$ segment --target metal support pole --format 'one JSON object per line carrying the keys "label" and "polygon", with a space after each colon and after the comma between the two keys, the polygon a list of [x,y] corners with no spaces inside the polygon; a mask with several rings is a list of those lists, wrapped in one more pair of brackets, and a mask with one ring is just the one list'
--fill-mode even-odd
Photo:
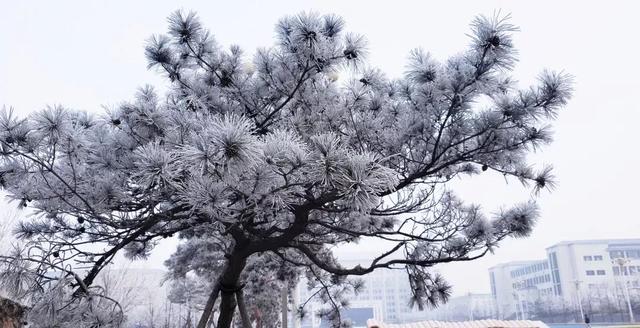
{"label": "metal support pole", "polygon": [[282,328],[287,328],[288,326],[288,292],[285,285],[282,289],[281,292],[281,303],[282,319],[281,317],[282,324]]}
{"label": "metal support pole", "polygon": [[580,289],[580,285],[581,281],[577,280],[575,280],[574,283],[575,283],[577,299],[580,313],[581,319],[582,320],[584,320],[585,316],[583,309],[581,296]]}
{"label": "metal support pole", "polygon": [[622,258],[616,258],[613,262],[617,264],[618,264],[620,272],[619,273],[622,286],[623,292],[625,296],[629,314],[630,322],[635,322],[635,320],[630,299],[630,296],[627,284],[627,282],[624,275],[624,270],[625,266],[629,261],[628,259]]}

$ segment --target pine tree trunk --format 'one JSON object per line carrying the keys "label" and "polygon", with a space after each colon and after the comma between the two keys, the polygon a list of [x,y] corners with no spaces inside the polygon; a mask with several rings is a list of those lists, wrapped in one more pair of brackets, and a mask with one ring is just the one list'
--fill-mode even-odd
{"label": "pine tree trunk", "polygon": [[230,328],[232,324],[236,306],[236,300],[235,295],[239,289],[239,278],[246,265],[246,259],[245,255],[239,252],[233,252],[229,258],[226,269],[223,273],[219,285],[221,298],[220,313],[218,320],[217,328]]}
{"label": "pine tree trunk", "polygon": [[235,311],[236,305],[235,293],[226,291],[222,291],[221,303],[220,308],[220,315],[218,319],[217,328],[230,328],[232,324]]}
{"label": "pine tree trunk", "polygon": [[222,270],[221,274],[218,279],[214,284],[197,327],[198,328],[205,328],[207,324],[213,320],[212,314],[215,303],[219,293],[221,297],[220,312],[216,328],[230,328],[233,322],[233,317],[236,305],[235,293],[239,290],[239,282],[240,276],[246,265],[247,258],[252,254],[246,250],[249,245],[247,239],[237,238],[235,247],[230,254],[226,254],[227,261]]}

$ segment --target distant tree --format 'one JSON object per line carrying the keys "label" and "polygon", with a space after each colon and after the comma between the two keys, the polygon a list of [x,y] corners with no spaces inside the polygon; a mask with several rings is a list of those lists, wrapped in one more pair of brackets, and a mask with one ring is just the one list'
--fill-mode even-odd
{"label": "distant tree", "polygon": [[567,310],[568,304],[564,299],[554,296],[547,296],[535,299],[534,301],[527,304],[527,318],[530,319],[556,323],[565,322],[565,318],[568,312]]}
{"label": "distant tree", "polygon": [[[82,279],[70,280],[75,298],[84,299],[99,272],[121,251],[133,259],[147,257],[159,239],[178,234],[184,244],[167,263],[176,279],[191,272],[210,279],[211,289],[198,327],[205,327],[219,295],[218,328],[230,327],[241,291],[257,306],[264,306],[263,315],[275,313],[268,301],[277,289],[292,287],[300,274],[305,274],[328,308],[319,314],[336,326],[341,326],[340,311],[346,293],[358,288],[358,283],[346,278],[364,275],[378,269],[405,268],[413,290],[412,302],[419,306],[439,304],[449,296],[449,285],[431,268],[439,263],[474,260],[493,250],[498,242],[510,236],[523,237],[530,233],[539,211],[532,201],[501,210],[490,220],[477,205],[463,203],[446,185],[454,179],[492,171],[534,186],[534,192],[554,186],[549,166],[536,170],[527,162],[527,154],[551,141],[549,125],[571,94],[570,80],[565,74],[542,72],[538,86],[518,90],[509,74],[517,59],[511,35],[517,29],[503,17],[477,17],[472,24],[471,44],[464,52],[441,62],[423,50],[412,50],[404,77],[389,80],[380,70],[366,66],[365,37],[343,32],[344,20],[334,15],[302,14],[282,19],[276,27],[277,42],[273,48],[258,49],[250,62],[237,45],[223,51],[193,13],[177,12],[169,17],[169,34],[152,37],[145,50],[150,66],[163,72],[172,86],[165,96],[158,96],[151,87],[142,88],[134,101],[116,107],[99,117],[57,106],[49,107],[22,120],[6,109],[0,117],[1,185],[20,206],[32,208],[35,213],[19,225],[18,236],[40,246],[40,265],[47,267],[53,258],[64,258],[64,265],[80,264],[90,267]],[[379,240],[389,247],[367,264],[343,268],[332,254],[333,246],[357,242],[365,237]],[[345,72],[346,82],[336,78],[336,72]]]}

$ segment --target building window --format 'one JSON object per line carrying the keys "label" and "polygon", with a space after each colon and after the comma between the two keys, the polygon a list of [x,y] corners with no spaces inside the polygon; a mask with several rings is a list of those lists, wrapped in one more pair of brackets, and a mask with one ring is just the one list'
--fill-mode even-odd
{"label": "building window", "polygon": [[586,261],[591,261],[593,260],[592,256],[583,256],[583,260]]}
{"label": "building window", "polygon": [[621,251],[610,251],[609,254],[611,259],[619,258],[623,258],[624,257],[624,253]]}
{"label": "building window", "polygon": [[[619,266],[615,266],[611,269],[613,269],[614,276],[619,276],[621,273],[620,268]],[[624,266],[622,272],[623,270],[623,275],[626,276],[629,274],[628,269],[628,267]]]}
{"label": "building window", "polygon": [[605,270],[597,270],[597,275],[602,276],[606,274]]}
{"label": "building window", "polygon": [[492,270],[490,273],[490,282],[492,294],[494,297],[495,299],[497,292],[496,288],[495,275],[493,271]]}
{"label": "building window", "polygon": [[603,260],[603,256],[599,255],[597,255],[593,257],[594,261],[601,261]]}
{"label": "building window", "polygon": [[640,258],[640,251],[638,250],[631,250],[629,251],[625,251],[625,256],[628,258],[632,258],[637,259],[635,258]]}
{"label": "building window", "polygon": [[560,277],[557,256],[555,252],[552,252],[548,254],[551,271],[551,276],[553,284],[554,293],[557,297],[558,296],[562,295],[562,290],[560,282]]}
{"label": "building window", "polygon": [[595,275],[595,272],[592,270],[587,270],[586,273],[587,276],[591,276]]}

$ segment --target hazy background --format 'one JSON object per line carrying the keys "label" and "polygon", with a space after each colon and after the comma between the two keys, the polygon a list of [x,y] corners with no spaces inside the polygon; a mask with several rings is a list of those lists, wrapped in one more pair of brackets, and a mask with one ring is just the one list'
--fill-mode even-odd
{"label": "hazy background", "polygon": [[[505,241],[495,254],[474,262],[448,265],[439,268],[454,285],[454,293],[489,292],[487,267],[506,261],[543,258],[544,248],[562,240],[640,237],[639,207],[640,157],[636,131],[640,117],[637,95],[640,91],[640,68],[638,6],[635,1],[526,1],[263,1],[3,1],[0,5],[0,105],[12,106],[23,115],[53,104],[100,113],[103,107],[131,99],[137,87],[148,83],[159,87],[165,83],[156,72],[146,70],[143,47],[150,34],[166,32],[166,17],[175,9],[195,10],[222,45],[239,44],[250,57],[256,47],[273,45],[273,27],[280,17],[306,10],[339,14],[347,20],[347,30],[366,35],[369,41],[370,62],[393,77],[402,74],[408,53],[412,48],[421,47],[442,59],[461,51],[469,44],[469,24],[476,14],[492,15],[496,9],[513,15],[512,21],[522,29],[514,37],[520,60],[514,72],[522,87],[531,84],[543,68],[563,70],[576,76],[575,95],[555,126],[555,143],[534,157],[537,163],[553,163],[559,182],[556,192],[541,194],[542,218],[531,238]],[[529,199],[531,193],[514,180],[508,183],[500,176],[485,174],[480,177],[456,182],[456,188],[466,200],[480,203],[489,214],[502,206]],[[159,268],[174,246],[170,243],[161,246],[147,263],[135,264]]]}

